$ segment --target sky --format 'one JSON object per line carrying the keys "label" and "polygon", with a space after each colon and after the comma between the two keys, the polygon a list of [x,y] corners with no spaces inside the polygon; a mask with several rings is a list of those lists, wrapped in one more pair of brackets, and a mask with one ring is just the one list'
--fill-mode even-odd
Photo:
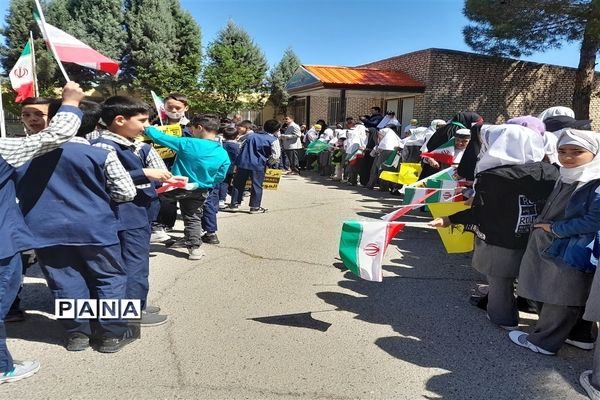
{"label": "sky", "polygon": [[[303,64],[354,66],[410,52],[434,47],[465,51],[471,51],[463,41],[462,28],[469,22],[462,14],[463,0],[239,0],[181,0],[182,6],[193,14],[201,28],[203,47],[214,40],[218,31],[231,19],[246,30],[265,54],[271,67],[278,62],[287,48],[293,49]],[[577,67],[579,47],[577,43],[563,45],[562,49],[549,51],[522,58],[529,61]],[[9,0],[0,0],[0,13],[6,14]]]}

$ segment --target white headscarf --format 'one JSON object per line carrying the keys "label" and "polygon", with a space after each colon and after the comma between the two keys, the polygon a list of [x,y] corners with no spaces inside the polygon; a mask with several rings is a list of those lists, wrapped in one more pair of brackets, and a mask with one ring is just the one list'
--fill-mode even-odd
{"label": "white headscarf", "polygon": [[448,122],[447,121],[440,119],[434,119],[431,123],[429,127],[427,129],[425,133],[425,139],[423,144],[421,148],[421,152],[425,152],[428,151],[427,146],[427,144],[429,140],[437,130],[437,125],[440,124],[445,124]]}
{"label": "white headscarf", "polygon": [[380,136],[382,134],[384,135],[378,145],[378,149],[383,150],[393,150],[397,147],[403,147],[401,140],[394,130],[388,128],[384,128],[379,131]]}
{"label": "white headscarf", "polygon": [[584,184],[593,180],[600,179],[600,134],[592,131],[584,131],[567,128],[557,132],[559,136],[557,147],[558,145],[559,149],[561,145],[572,144],[585,148],[595,154],[591,162],[574,168],[569,168],[561,167],[560,171],[561,181],[570,184],[577,182]]}
{"label": "white headscarf", "polygon": [[574,118],[575,118],[575,115],[573,110],[567,107],[561,106],[554,106],[556,107],[551,107],[545,110],[541,113],[539,114],[537,118],[543,121],[548,118],[556,116],[568,116]]}
{"label": "white headscarf", "polygon": [[501,125],[484,125],[481,129],[480,135],[482,144],[478,162],[476,166],[476,173],[480,172],[493,168],[506,165],[520,165],[535,162],[542,161],[545,155],[544,148],[544,139],[540,134],[524,126],[511,124],[505,124]]}
{"label": "white headscarf", "polygon": [[429,132],[429,128],[421,127],[418,128],[410,129],[410,135],[403,140],[404,146],[422,146],[425,142],[427,133]]}

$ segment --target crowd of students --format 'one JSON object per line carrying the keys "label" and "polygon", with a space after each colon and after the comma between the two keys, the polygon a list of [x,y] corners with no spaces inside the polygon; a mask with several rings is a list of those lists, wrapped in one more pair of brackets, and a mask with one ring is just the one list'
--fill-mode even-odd
{"label": "crowd of students", "polygon": [[[460,223],[477,236],[471,265],[486,277],[487,285],[471,298],[471,303],[485,310],[487,318],[495,325],[509,331],[508,338],[517,345],[542,355],[555,355],[565,343],[586,351],[595,348],[593,369],[582,373],[579,380],[591,399],[600,399],[600,346],[597,340],[597,323],[600,319],[600,275],[595,275],[600,249],[600,134],[591,130],[591,120],[575,120],[573,111],[565,107],[552,107],[537,116],[519,116],[499,125],[487,125],[476,112],[461,112],[448,121],[434,119],[429,127],[418,127],[414,119],[407,131],[400,131],[398,122],[387,122],[375,106],[370,117],[362,117],[359,123],[352,118],[347,118],[345,131],[339,125],[331,138],[326,135],[311,135],[308,140],[326,140],[333,146],[319,153],[318,167],[322,174],[370,189],[376,186],[397,193],[397,188],[377,178],[394,154],[404,162],[422,162],[422,179],[452,165],[471,207],[463,212],[432,220],[431,226],[440,228]],[[519,310],[537,313],[539,318],[532,333],[519,331]],[[453,145],[453,164],[444,164],[430,156],[437,148]],[[314,129],[323,128],[320,121]]]}
{"label": "crowd of students", "polygon": [[[217,243],[217,213],[220,208],[235,212],[242,206],[247,179],[251,179],[249,213],[266,212],[261,206],[262,185],[267,165],[276,163],[280,155],[279,141],[275,136],[282,126],[277,120],[266,121],[261,129],[253,132],[249,120],[236,123],[207,114],[195,115],[189,121],[185,116],[188,106],[186,97],[176,93],[168,96],[165,105],[169,124],[182,124],[181,137],[166,134],[150,123],[152,112],[144,101],[124,96],[112,96],[100,104],[85,100],[80,86],[70,81],[64,88],[62,101],[45,98],[30,98],[23,102],[21,116],[27,136],[0,139],[0,218],[3,224],[0,256],[0,383],[12,382],[35,374],[41,368],[37,361],[13,361],[6,345],[5,323],[23,320],[19,293],[24,269],[37,260],[55,299],[140,300],[142,314],[134,322],[121,319],[60,319],[66,333],[65,348],[70,351],[81,351],[91,347],[103,353],[117,352],[138,338],[141,328],[162,325],[168,318],[157,305],[148,304],[150,246],[152,241],[187,248],[189,260],[200,260],[205,254],[201,243]],[[183,220],[184,238],[173,241],[163,228],[175,223],[178,207]],[[172,150],[176,156],[162,160],[155,148],[158,144]],[[228,194],[231,198],[229,206],[224,205]],[[145,143],[144,137],[149,138],[154,144]]]}
{"label": "crowd of students", "polygon": [[[419,127],[416,120],[404,131],[392,111],[384,115],[374,106],[371,115],[346,119],[345,125],[330,126],[322,119],[306,130],[287,115],[283,123],[270,119],[257,128],[249,121],[222,120],[212,115],[184,116],[189,109],[186,97],[175,93],[166,98],[167,123],[182,125],[182,137],[168,135],[150,124],[151,113],[146,103],[126,96],[112,96],[100,104],[87,101],[78,85],[71,82],[64,86],[62,104],[43,98],[30,98],[23,103],[22,120],[29,134],[25,137],[0,139],[0,216],[3,222],[0,256],[0,382],[14,381],[34,374],[40,367],[36,361],[13,362],[5,342],[4,321],[20,319],[18,294],[23,266],[30,263],[32,249],[56,299],[140,299],[143,311],[138,325],[122,320],[61,320],[66,332],[66,350],[81,351],[93,345],[100,352],[113,353],[138,338],[140,327],[161,325],[169,318],[156,306],[147,303],[150,242],[186,248],[190,260],[200,260],[205,254],[202,243],[218,244],[217,212],[238,212],[249,191],[249,213],[262,213],[262,187],[267,167],[287,169],[290,174],[300,174],[301,168],[312,169],[334,180],[399,194],[399,186],[379,180],[380,171],[400,168],[388,159],[423,163],[423,178],[449,166],[428,155],[453,139],[454,164],[471,206],[468,210],[432,221],[434,227],[462,224],[477,235],[472,265],[486,276],[488,287],[471,302],[486,311],[488,320],[509,332],[510,341],[542,355],[555,355],[565,343],[588,351],[594,348],[600,316],[600,277],[594,274],[600,249],[600,134],[591,131],[591,121],[576,120],[570,108],[554,107],[537,116],[516,117],[500,125],[486,125],[476,112],[460,112],[448,121],[436,119],[427,127]],[[592,399],[600,399],[600,351],[596,345],[593,370],[582,373],[581,382]],[[519,331],[519,308],[540,314],[532,334]],[[177,154],[163,161],[152,145],[138,140],[142,134]],[[184,222],[184,238],[174,241],[167,232],[177,219],[177,207]],[[301,150],[317,142],[325,144],[319,152],[304,155]]]}

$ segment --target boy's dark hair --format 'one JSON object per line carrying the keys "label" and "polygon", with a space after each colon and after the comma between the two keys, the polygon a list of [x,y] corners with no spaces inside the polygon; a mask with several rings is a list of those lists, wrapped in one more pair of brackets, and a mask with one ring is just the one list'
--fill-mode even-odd
{"label": "boy's dark hair", "polygon": [[345,119],[346,123],[355,123],[355,121],[353,117],[349,117]]}
{"label": "boy's dark hair", "polygon": [[56,114],[62,103],[62,100],[46,97],[30,97],[26,99],[21,103],[22,107],[30,105],[41,105],[48,104],[48,121],[50,121]]}
{"label": "boy's dark hair", "polygon": [[164,100],[165,102],[170,99],[181,102],[186,106],[188,106],[189,102],[187,97],[185,95],[178,93],[170,93]]}
{"label": "boy's dark hair", "polygon": [[264,131],[268,133],[274,133],[278,131],[281,127],[281,123],[276,120],[272,119],[266,121],[263,126]]}
{"label": "boy's dark hair", "polygon": [[253,124],[250,120],[243,120],[236,125],[239,127],[243,127],[247,129],[252,129],[254,125]]}
{"label": "boy's dark hair", "polygon": [[381,108],[376,106],[370,108],[374,110],[378,113],[381,113]]}
{"label": "boy's dark hair", "polygon": [[108,128],[117,116],[121,115],[127,119],[141,114],[144,115],[149,115],[150,107],[143,101],[131,97],[118,95],[110,97],[103,102],[102,105],[101,118]]}
{"label": "boy's dark hair", "polygon": [[22,106],[31,105],[46,104],[50,104],[54,99],[46,97],[28,97],[28,98],[24,100],[21,104]]}
{"label": "boy's dark hair", "polygon": [[205,131],[218,132],[220,127],[220,123],[219,119],[208,115],[195,115],[191,120],[190,124],[194,127],[202,127]]}
{"label": "boy's dark hair", "polygon": [[228,126],[221,129],[221,132],[225,140],[233,140],[237,138],[238,134],[237,129],[234,127]]}
{"label": "boy's dark hair", "polygon": [[85,137],[89,133],[95,130],[101,115],[102,109],[101,105],[97,103],[92,101],[82,100],[79,105],[79,109],[83,112],[83,114],[80,127],[77,132],[76,136]]}

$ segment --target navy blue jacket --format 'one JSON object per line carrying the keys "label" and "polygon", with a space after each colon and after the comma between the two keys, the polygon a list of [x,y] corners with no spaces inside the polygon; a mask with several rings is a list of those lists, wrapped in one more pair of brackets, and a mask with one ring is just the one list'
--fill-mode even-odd
{"label": "navy blue jacket", "polygon": [[278,139],[265,132],[259,132],[257,133],[252,133],[246,138],[235,163],[237,167],[249,170],[262,171],[266,169],[268,161],[272,154],[271,144]]}
{"label": "navy blue jacket", "polygon": [[0,230],[0,260],[12,257],[20,252],[37,247],[36,242],[33,236],[25,222],[16,201],[16,195],[14,179],[14,174],[15,168],[10,165],[0,155],[0,222],[3,226]]}
{"label": "navy blue jacket", "polygon": [[138,187],[136,196],[132,202],[119,203],[117,206],[117,213],[120,223],[119,231],[142,228],[147,226],[156,219],[160,207],[154,184],[150,182],[143,172],[143,168],[146,168],[146,159],[151,149],[150,145],[146,144],[142,148],[138,157],[129,147],[120,144],[105,138],[101,137],[91,142],[91,144],[102,143],[109,145],[114,148],[121,163],[130,174],[135,185],[147,185],[142,190]]}
{"label": "navy blue jacket", "polygon": [[17,195],[20,207],[26,221],[37,241],[37,248],[61,245],[85,245],[106,246],[119,243],[117,235],[118,223],[106,186],[105,165],[109,151],[86,144],[68,142],[61,147],[27,163],[17,169]]}
{"label": "navy blue jacket", "polygon": [[228,175],[232,175],[233,171],[235,165],[234,164],[240,152],[240,148],[241,148],[239,143],[234,141],[224,141],[223,143],[223,147],[226,151],[228,154],[231,163],[228,169],[227,174]]}
{"label": "navy blue jacket", "polygon": [[583,272],[594,272],[597,266],[590,261],[594,245],[600,230],[600,179],[587,183],[572,194],[565,210],[565,219],[555,222],[551,225],[553,233],[557,236],[549,248],[545,250],[545,254],[560,258],[567,264]]}

